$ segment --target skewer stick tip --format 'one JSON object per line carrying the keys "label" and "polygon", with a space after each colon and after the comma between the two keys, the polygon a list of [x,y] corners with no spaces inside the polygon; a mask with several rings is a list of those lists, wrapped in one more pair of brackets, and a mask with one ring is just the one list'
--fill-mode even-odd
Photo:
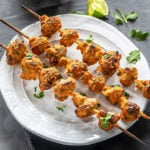
{"label": "skewer stick tip", "polygon": [[38,14],[34,11],[24,5],[21,5],[21,7],[33,15],[38,18],[40,18],[40,15]]}
{"label": "skewer stick tip", "polygon": [[6,21],[2,19],[0,19],[0,21],[14,30],[23,36],[28,39],[30,39],[29,36],[26,35],[17,28]]}
{"label": "skewer stick tip", "polygon": [[0,47],[1,47],[5,50],[7,50],[7,47],[5,46],[1,43],[0,42]]}
{"label": "skewer stick tip", "polygon": [[123,129],[122,127],[117,124],[113,125],[123,131],[123,133],[124,133],[133,139],[144,145],[148,145],[136,136],[127,130]]}

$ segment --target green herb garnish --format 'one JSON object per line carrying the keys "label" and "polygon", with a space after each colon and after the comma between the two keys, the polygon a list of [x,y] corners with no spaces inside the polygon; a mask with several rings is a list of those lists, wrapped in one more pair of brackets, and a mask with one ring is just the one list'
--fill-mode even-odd
{"label": "green herb garnish", "polygon": [[105,54],[103,57],[106,59],[107,59],[112,55],[110,54]]}
{"label": "green herb garnish", "polygon": [[102,121],[102,128],[107,128],[109,124],[109,121],[114,114],[115,113],[110,112],[109,111],[105,117],[100,117],[100,118]]}
{"label": "green herb garnish", "polygon": [[34,93],[33,96],[39,99],[44,97],[44,92],[40,92],[39,94]]}
{"label": "green herb garnish", "polygon": [[81,92],[80,91],[80,95],[85,96],[86,96],[86,94]]}
{"label": "green herb garnish", "polygon": [[130,35],[131,37],[136,39],[138,41],[143,41],[147,39],[149,35],[149,32],[145,32],[141,30],[134,30],[136,29],[130,31]]}
{"label": "green herb garnish", "polygon": [[68,75],[72,75],[71,76],[75,74],[73,73],[68,73]]}
{"label": "green herb garnish", "polygon": [[21,54],[17,51],[16,50],[16,55],[20,56],[18,55]]}
{"label": "green herb garnish", "polygon": [[73,11],[75,10],[68,12],[71,14],[76,14],[83,15],[87,15],[87,13],[80,11]]}
{"label": "green herb garnish", "polygon": [[126,57],[127,62],[129,63],[133,63],[134,65],[139,59],[140,61],[140,50],[134,50],[129,53],[129,56]]}
{"label": "green herb garnish", "polygon": [[123,24],[123,19],[116,13],[114,13],[115,22],[117,25],[122,24]]}
{"label": "green herb garnish", "polygon": [[120,24],[127,23],[129,21],[133,21],[137,19],[138,18],[138,14],[135,12],[134,11],[130,12],[129,12],[125,14],[118,8],[116,8],[116,13],[114,13],[114,17],[116,24]]}
{"label": "green herb garnish", "polygon": [[86,40],[86,42],[91,43],[93,42],[93,36],[91,34]]}
{"label": "green herb garnish", "polygon": [[43,68],[48,68],[48,64],[47,66],[44,62],[43,64]]}
{"label": "green herb garnish", "polygon": [[133,11],[134,12],[126,13],[125,16],[128,21],[133,21],[137,19],[138,18],[138,14],[137,13]]}
{"label": "green herb garnish", "polygon": [[34,90],[35,94],[37,91],[37,87],[35,87]]}
{"label": "green herb garnish", "polygon": [[127,92],[124,92],[124,96],[128,99],[130,96],[131,95]]}
{"label": "green herb garnish", "polygon": [[115,86],[122,87],[119,85],[111,85],[111,87],[117,87]]}
{"label": "green herb garnish", "polygon": [[64,110],[65,106],[61,105],[63,106],[56,106],[56,108],[60,111],[64,112]]}
{"label": "green herb garnish", "polygon": [[30,59],[28,58],[32,58],[33,54],[28,54],[27,53],[26,58]]}

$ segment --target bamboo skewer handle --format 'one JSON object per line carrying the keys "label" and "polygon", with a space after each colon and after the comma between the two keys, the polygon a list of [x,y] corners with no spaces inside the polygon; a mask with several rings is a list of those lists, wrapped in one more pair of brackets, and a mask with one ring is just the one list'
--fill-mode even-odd
{"label": "bamboo skewer handle", "polygon": [[7,51],[7,47],[5,46],[1,43],[0,42],[0,47],[1,47],[5,50]]}
{"label": "bamboo skewer handle", "polygon": [[124,133],[133,139],[139,142],[144,145],[146,145],[146,143],[145,143],[140,139],[136,136],[127,130],[123,129],[122,127],[117,124],[113,125],[123,131],[123,133]]}
{"label": "bamboo skewer handle", "polygon": [[148,120],[150,120],[150,116],[147,116],[145,113],[141,112],[140,111],[140,115],[144,118]]}
{"label": "bamboo skewer handle", "polygon": [[14,26],[7,22],[2,19],[0,19],[0,21],[8,26],[23,36],[28,39],[30,38],[22,32]]}
{"label": "bamboo skewer handle", "polygon": [[35,16],[35,17],[40,18],[41,16],[35,12],[24,5],[21,5],[21,7]]}

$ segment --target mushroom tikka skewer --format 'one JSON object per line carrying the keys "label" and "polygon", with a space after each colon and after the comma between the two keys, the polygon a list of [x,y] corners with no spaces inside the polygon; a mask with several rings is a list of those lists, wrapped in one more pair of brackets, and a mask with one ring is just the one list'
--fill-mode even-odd
{"label": "mushroom tikka skewer", "polygon": [[41,16],[35,12],[24,5],[22,5],[22,9],[23,8],[27,11],[29,12],[37,18],[38,18],[41,24],[41,31],[43,36],[50,37],[55,33],[60,30],[60,29],[62,26],[60,18],[56,16],[52,16],[50,17],[46,15],[43,15]]}
{"label": "mushroom tikka skewer", "polygon": [[0,42],[0,47],[2,47],[5,51],[6,49],[6,60],[8,65],[13,66],[20,64],[20,63],[25,56],[26,56],[27,52],[28,51],[26,46],[23,41],[16,39],[18,40],[16,40],[8,45],[7,47],[5,46],[1,43]]}
{"label": "mushroom tikka skewer", "polygon": [[55,98],[59,100],[59,101],[63,101],[67,99],[70,95],[72,98],[73,102],[76,107],[75,112],[77,117],[82,118],[83,118],[96,114],[98,119],[99,119],[98,125],[101,129],[106,131],[110,130],[114,127],[116,127],[123,131],[126,134],[135,140],[143,144],[145,144],[144,142],[134,135],[117,124],[120,118],[120,115],[115,114],[117,113],[107,112],[107,113],[103,110],[97,110],[98,104],[98,100],[95,98],[89,98],[80,94],[81,93],[73,92],[73,91],[75,87],[75,81],[73,78],[69,77],[68,79],[61,79],[60,81],[56,82],[53,88],[54,90]]}
{"label": "mushroom tikka skewer", "polygon": [[36,36],[30,37],[25,34],[18,29],[14,26],[7,22],[2,19],[0,19],[0,21],[4,23],[4,24],[8,26],[17,32],[21,35],[28,39],[29,40],[29,44],[31,49],[33,53],[37,55],[41,55],[50,45],[50,43],[47,37],[41,36]]}
{"label": "mushroom tikka skewer", "polygon": [[102,50],[100,46],[93,43],[89,43],[85,41],[79,41],[79,35],[77,31],[78,30],[70,29],[61,29],[62,26],[61,21],[59,18],[60,17],[54,16],[48,17],[47,15],[43,15],[41,16],[35,12],[24,5],[22,5],[22,8],[29,12],[33,15],[38,18],[41,24],[41,31],[43,36],[51,37],[52,35],[58,31],[59,33],[60,31],[60,36],[61,36],[60,40],[60,44],[65,46],[66,47],[73,46],[71,45],[75,43],[78,44],[77,49],[79,49],[81,52],[83,56],[83,62],[87,63],[87,65],[92,65],[96,63],[98,61],[102,54]]}

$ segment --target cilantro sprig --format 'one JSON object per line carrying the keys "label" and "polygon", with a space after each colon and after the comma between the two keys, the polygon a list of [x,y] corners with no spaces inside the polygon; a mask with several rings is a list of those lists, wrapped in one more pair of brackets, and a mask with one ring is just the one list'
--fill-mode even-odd
{"label": "cilantro sprig", "polygon": [[90,35],[86,40],[86,42],[90,43],[94,42],[92,41],[94,40],[92,35]]}
{"label": "cilantro sprig", "polygon": [[103,55],[104,58],[107,59],[112,55],[108,53],[108,54]]}
{"label": "cilantro sprig", "polygon": [[38,99],[43,98],[45,95],[43,91],[38,93],[37,92],[37,87],[34,88],[34,94],[32,95]]}
{"label": "cilantro sprig", "polygon": [[120,24],[127,23],[129,21],[133,21],[137,19],[138,18],[138,14],[135,12],[134,11],[130,12],[129,12],[125,14],[118,8],[116,8],[116,13],[114,13],[114,17],[115,23],[119,25]]}
{"label": "cilantro sprig", "polygon": [[114,114],[115,113],[110,112],[109,111],[105,117],[100,117],[100,118],[102,121],[102,128],[107,128],[109,125],[109,121]]}
{"label": "cilantro sprig", "polygon": [[88,96],[84,93],[80,92],[80,95],[84,96]]}
{"label": "cilantro sprig", "polygon": [[32,58],[33,54],[27,54],[26,57],[28,59]]}
{"label": "cilantro sprig", "polygon": [[59,105],[55,107],[59,110],[57,111],[60,111],[64,112],[64,108],[67,107],[63,105]]}
{"label": "cilantro sprig", "polygon": [[126,57],[127,62],[129,63],[133,63],[134,65],[139,59],[140,61],[140,50],[134,50],[129,53],[129,56]]}
{"label": "cilantro sprig", "polygon": [[128,99],[130,96],[131,95],[127,92],[124,92],[124,96]]}
{"label": "cilantro sprig", "polygon": [[136,30],[134,29],[130,31],[130,36],[138,41],[143,41],[147,39],[149,35],[149,32],[147,32],[140,30]]}
{"label": "cilantro sprig", "polygon": [[111,87],[118,87],[116,86],[120,87],[122,86],[117,84],[115,85],[111,85]]}

